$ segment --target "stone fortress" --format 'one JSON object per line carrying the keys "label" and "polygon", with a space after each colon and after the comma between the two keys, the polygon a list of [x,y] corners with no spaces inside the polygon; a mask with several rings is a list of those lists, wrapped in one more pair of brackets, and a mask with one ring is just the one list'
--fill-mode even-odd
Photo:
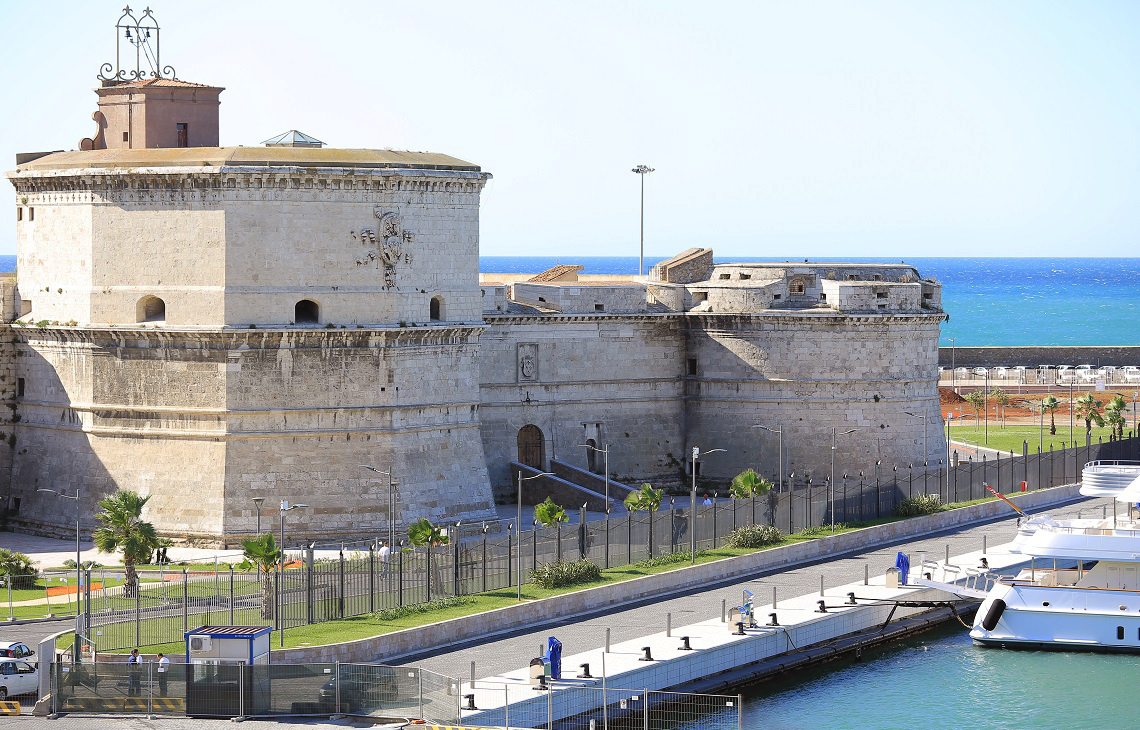
{"label": "stone fortress", "polygon": [[[749,466],[775,476],[778,438],[754,425],[784,430],[785,470],[825,479],[837,428],[837,460],[846,470],[873,469],[874,463],[935,463],[943,451],[937,390],[941,287],[905,264],[801,263],[714,263],[711,249],[691,248],[642,276],[598,277],[564,265],[528,278],[479,273],[479,203],[488,174],[472,163],[435,153],[328,148],[307,135],[285,134],[267,146],[219,147],[219,88],[163,77],[106,83],[97,92],[96,132],[75,151],[21,154],[8,178],[17,191],[18,277],[4,281],[0,384],[7,402],[0,467],[11,525],[66,534],[71,509],[39,488],[82,490],[86,515],[101,497],[123,487],[153,496],[146,513],[162,534],[184,540],[232,544],[255,530],[255,497],[274,513],[279,499],[311,505],[289,515],[291,535],[316,538],[383,532],[390,519],[477,520],[493,516],[493,502],[514,500],[516,462],[545,470],[555,459],[600,474],[603,454],[581,444],[609,449],[609,471],[623,481],[665,483],[688,480],[691,447],[727,450],[696,462],[700,477],[725,481]],[[389,479],[360,465],[393,471],[396,511],[389,516]],[[527,502],[543,498],[543,483],[529,482]]]}

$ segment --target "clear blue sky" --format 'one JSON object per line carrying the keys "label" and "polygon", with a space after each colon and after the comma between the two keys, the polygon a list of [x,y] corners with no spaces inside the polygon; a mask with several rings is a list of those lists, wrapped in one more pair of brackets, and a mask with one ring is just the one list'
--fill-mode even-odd
{"label": "clear blue sky", "polygon": [[[1080,2],[658,2],[234,2],[149,0],[163,29],[163,58],[186,80],[222,85],[222,143],[252,145],[292,127],[337,146],[433,150],[472,160],[495,175],[483,197],[482,252],[491,255],[563,254],[636,255],[638,231],[638,180],[629,168],[644,161],[657,169],[646,182],[647,252],[667,255],[689,245],[708,245],[729,256],[1138,255],[1140,168],[1140,2]],[[69,149],[91,133],[97,68],[114,55],[112,30],[123,2],[0,2],[0,59],[8,101],[0,118],[0,158],[10,170],[17,151]],[[14,253],[14,214],[0,228],[0,253]],[[15,205],[11,187],[4,181],[0,202]]]}

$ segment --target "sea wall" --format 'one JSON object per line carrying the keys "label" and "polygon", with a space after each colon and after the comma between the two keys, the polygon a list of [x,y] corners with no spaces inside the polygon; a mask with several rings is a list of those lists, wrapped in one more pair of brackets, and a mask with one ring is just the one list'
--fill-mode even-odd
{"label": "sea wall", "polygon": [[938,355],[938,365],[944,367],[967,367],[1018,366],[1035,367],[1042,364],[1075,366],[1086,364],[1097,366],[1115,366],[1140,365],[1140,346],[1008,346],[951,347],[941,346]]}

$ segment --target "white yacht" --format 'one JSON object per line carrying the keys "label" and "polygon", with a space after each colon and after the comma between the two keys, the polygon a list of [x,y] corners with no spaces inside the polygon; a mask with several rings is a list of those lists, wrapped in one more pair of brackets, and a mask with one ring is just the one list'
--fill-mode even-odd
{"label": "white yacht", "polygon": [[1009,648],[1140,652],[1140,521],[1135,520],[1132,506],[1140,502],[1140,476],[1127,486],[1116,491],[1115,498],[1119,508],[1112,517],[1061,521],[1045,517],[1036,517],[1023,524],[1011,550],[1032,558],[1031,566],[1015,577],[998,579],[979,608],[970,635],[976,644]]}

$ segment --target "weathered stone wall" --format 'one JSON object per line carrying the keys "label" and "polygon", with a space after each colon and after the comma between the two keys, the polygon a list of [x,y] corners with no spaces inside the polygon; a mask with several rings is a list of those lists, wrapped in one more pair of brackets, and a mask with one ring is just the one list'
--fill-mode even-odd
{"label": "weathered stone wall", "polygon": [[[610,473],[623,478],[654,479],[676,477],[685,445],[681,377],[685,365],[683,323],[671,316],[550,316],[530,317],[488,317],[488,327],[481,339],[481,414],[483,441],[491,480],[503,500],[513,493],[508,464],[518,458],[518,430],[531,423],[542,429],[546,455],[586,469],[586,449],[577,446],[592,438],[600,448],[610,447]],[[528,358],[533,358],[533,366],[524,366]]]}
{"label": "weathered stone wall", "polygon": [[610,286],[597,285],[577,286],[570,284],[546,284],[526,282],[519,282],[512,285],[512,298],[517,302],[565,313],[591,314],[597,312],[638,313],[648,310],[645,286],[634,284]]}
{"label": "weathered stone wall", "polygon": [[1140,366],[1140,346],[961,346],[955,347],[941,346],[938,355],[938,366],[951,367],[952,362],[959,367],[1021,366],[1034,367],[1041,365],[1067,365],[1075,367],[1085,363],[1097,366]]}

